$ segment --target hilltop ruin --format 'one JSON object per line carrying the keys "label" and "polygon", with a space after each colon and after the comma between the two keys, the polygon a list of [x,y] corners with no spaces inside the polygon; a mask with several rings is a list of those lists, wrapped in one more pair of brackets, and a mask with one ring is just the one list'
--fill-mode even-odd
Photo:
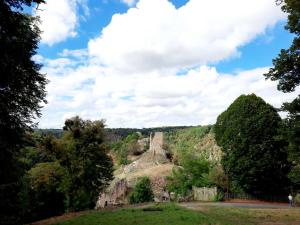
{"label": "hilltop ruin", "polygon": [[168,199],[168,194],[166,191],[166,177],[170,175],[174,166],[169,160],[166,155],[166,152],[163,148],[163,132],[155,132],[154,134],[150,134],[150,145],[149,150],[144,153],[136,160],[130,164],[122,167],[115,171],[115,177],[108,188],[104,192],[100,194],[99,198],[96,204],[96,208],[102,208],[106,206],[124,204],[128,204],[127,196],[130,192],[134,186],[138,178],[145,176],[149,177],[151,182],[152,189],[154,193],[154,201],[162,201]]}

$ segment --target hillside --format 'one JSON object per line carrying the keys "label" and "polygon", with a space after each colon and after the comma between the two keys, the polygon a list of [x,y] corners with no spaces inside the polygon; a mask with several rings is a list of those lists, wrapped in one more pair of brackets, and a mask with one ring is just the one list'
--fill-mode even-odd
{"label": "hillside", "polygon": [[[100,196],[97,202],[97,208],[105,207],[107,205],[127,204],[127,196],[130,192],[139,178],[144,177],[149,177],[151,181],[151,185],[154,192],[155,201],[162,201],[168,199],[169,195],[166,189],[167,182],[166,178],[172,174],[173,168],[179,165],[179,162],[184,155],[191,154],[197,157],[203,157],[209,161],[218,162],[220,161],[221,153],[220,149],[216,144],[211,126],[205,126],[201,127],[195,127],[177,130],[172,130],[168,133],[156,132],[147,139],[141,136],[137,143],[141,140],[149,140],[149,149],[138,156],[134,156],[129,153],[127,157],[135,160],[128,164],[117,167],[114,173],[114,179],[106,190]],[[139,149],[140,145],[132,145]]]}
{"label": "hillside", "polygon": [[211,161],[219,162],[221,159],[221,151],[220,147],[216,143],[212,127],[211,124],[207,126],[201,126],[184,129],[173,132],[167,133],[165,139],[165,148],[172,154],[174,163],[179,163],[182,157],[188,154],[191,154],[195,156],[201,156]]}

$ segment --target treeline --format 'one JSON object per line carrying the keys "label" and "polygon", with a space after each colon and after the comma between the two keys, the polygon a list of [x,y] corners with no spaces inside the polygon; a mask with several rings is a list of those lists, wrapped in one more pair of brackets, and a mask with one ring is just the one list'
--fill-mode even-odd
{"label": "treeline", "polygon": [[[107,138],[110,140],[116,140],[124,138],[131,134],[139,132],[140,133],[144,136],[149,136],[151,132],[167,132],[174,131],[187,128],[194,127],[192,126],[168,126],[166,127],[144,128],[104,128],[107,132]],[[44,135],[48,135],[50,134],[58,138],[62,136],[64,130],[60,129],[36,129],[35,131]]]}
{"label": "treeline", "polygon": [[165,126],[167,127],[163,127],[145,128],[139,128],[141,129],[135,128],[106,128],[106,130],[110,133],[114,134],[123,138],[133,133],[139,132],[144,136],[149,136],[151,132],[169,132],[187,128],[192,127],[194,126]]}

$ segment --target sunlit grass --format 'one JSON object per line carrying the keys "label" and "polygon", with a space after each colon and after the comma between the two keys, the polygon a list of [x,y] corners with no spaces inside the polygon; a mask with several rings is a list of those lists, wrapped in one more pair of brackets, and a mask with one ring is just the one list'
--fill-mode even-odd
{"label": "sunlit grass", "polygon": [[112,211],[96,211],[72,219],[67,221],[56,224],[63,225],[170,225],[205,225],[233,225],[237,224],[246,225],[251,225],[274,222],[292,225],[296,224],[300,224],[300,209],[266,209],[262,210],[252,209],[245,209],[230,207],[220,207],[210,206],[204,207],[198,211],[189,210],[178,206],[174,204],[162,204],[164,205],[154,206],[160,208],[160,210],[143,210],[142,208],[126,209],[120,209]]}

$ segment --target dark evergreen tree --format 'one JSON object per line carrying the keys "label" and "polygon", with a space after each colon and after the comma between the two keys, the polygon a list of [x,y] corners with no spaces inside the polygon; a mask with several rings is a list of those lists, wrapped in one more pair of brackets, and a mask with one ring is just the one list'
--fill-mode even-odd
{"label": "dark evergreen tree", "polygon": [[38,44],[40,31],[36,25],[36,19],[31,16],[21,13],[24,3],[29,6],[34,3],[40,3],[44,0],[2,0],[0,3],[0,96],[0,218],[0,224],[15,224],[19,223],[17,214],[20,210],[17,209],[18,203],[17,195],[20,182],[21,172],[18,165],[17,156],[23,143],[23,137],[25,132],[30,129],[33,124],[33,119],[40,115],[41,102],[45,102],[45,90],[46,80],[44,75],[39,72],[41,66],[33,61],[32,56],[36,55],[36,51]]}
{"label": "dark evergreen tree", "polygon": [[280,135],[281,119],[276,111],[272,106],[268,104],[262,99],[253,94],[249,95],[242,95],[235,100],[228,109],[218,116],[215,128],[216,140],[219,146],[221,146],[224,153],[222,160],[222,164],[232,184],[237,188],[241,189],[245,192],[258,195],[263,194],[269,195],[274,194],[283,194],[289,184],[286,175],[288,168],[286,148],[285,147],[286,143]]}

